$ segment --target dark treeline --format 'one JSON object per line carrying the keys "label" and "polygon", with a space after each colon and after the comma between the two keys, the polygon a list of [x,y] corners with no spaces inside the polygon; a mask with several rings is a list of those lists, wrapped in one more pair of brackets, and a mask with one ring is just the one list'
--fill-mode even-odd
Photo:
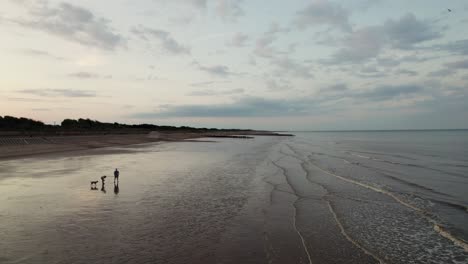
{"label": "dark treeline", "polygon": [[[0,116],[0,130],[4,131],[43,132],[111,132],[126,133],[152,131],[172,131],[195,132],[218,131],[228,131],[223,129],[209,128],[196,128],[185,126],[178,127],[172,126],[161,126],[150,124],[144,124],[132,125],[116,123],[105,123],[94,120],[81,118],[77,120],[71,119],[66,119],[62,121],[60,125],[47,125],[40,121],[22,117],[18,118],[10,116]],[[238,130],[236,129],[229,129],[229,131]]]}
{"label": "dark treeline", "polygon": [[43,129],[47,127],[43,122],[30,119],[22,117],[18,118],[10,116],[3,116],[5,117],[0,116],[0,129],[3,130],[38,130]]}

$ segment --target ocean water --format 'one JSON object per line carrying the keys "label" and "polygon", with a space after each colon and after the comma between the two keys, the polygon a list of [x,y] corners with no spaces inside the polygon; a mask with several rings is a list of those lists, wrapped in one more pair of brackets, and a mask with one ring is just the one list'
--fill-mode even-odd
{"label": "ocean water", "polygon": [[[468,263],[468,217],[468,131],[396,131],[388,132],[302,132],[293,137],[257,137],[253,139],[218,139],[214,142],[187,142],[154,144],[71,153],[65,156],[53,155],[25,159],[0,161],[0,263]],[[99,182],[97,190],[90,189],[90,181],[99,179],[101,175],[111,175],[116,166],[121,172],[119,187],[115,187],[111,176],[103,187]]]}
{"label": "ocean water", "polygon": [[[297,133],[297,137],[287,144],[287,151],[304,162],[309,179],[326,188],[331,195],[329,200],[342,218],[345,230],[347,224],[351,236],[366,248],[373,252],[383,251],[382,255],[387,256],[390,262],[420,262],[449,263],[466,260],[468,229],[468,130],[456,131],[390,131],[368,132],[323,132]],[[442,254],[440,245],[449,241],[462,248],[466,257],[460,257],[448,248]],[[352,187],[357,191],[338,188],[336,184],[329,184],[331,176]],[[358,189],[366,189],[371,193],[363,195],[358,194]],[[388,203],[380,201],[376,194],[392,201]],[[330,176],[321,178],[317,170],[321,171]],[[442,255],[451,257],[444,259],[438,257]],[[346,214],[345,210],[357,210]],[[353,231],[360,234],[352,235]]]}

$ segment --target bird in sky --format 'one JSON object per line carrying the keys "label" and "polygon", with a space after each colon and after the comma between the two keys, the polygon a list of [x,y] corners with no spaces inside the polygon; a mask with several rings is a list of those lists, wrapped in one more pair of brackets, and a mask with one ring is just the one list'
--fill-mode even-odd
{"label": "bird in sky", "polygon": [[452,12],[452,10],[450,9],[448,9],[448,12]]}

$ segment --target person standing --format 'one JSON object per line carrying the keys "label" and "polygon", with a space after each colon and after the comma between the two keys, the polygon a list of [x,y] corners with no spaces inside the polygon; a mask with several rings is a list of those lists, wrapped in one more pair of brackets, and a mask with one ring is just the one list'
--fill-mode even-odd
{"label": "person standing", "polygon": [[119,181],[119,172],[117,168],[116,168],[114,172],[114,184],[117,180],[117,184]]}

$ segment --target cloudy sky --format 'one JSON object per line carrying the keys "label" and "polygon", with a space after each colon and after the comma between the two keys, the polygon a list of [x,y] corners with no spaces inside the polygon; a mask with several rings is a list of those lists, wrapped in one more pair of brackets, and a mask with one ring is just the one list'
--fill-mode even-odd
{"label": "cloudy sky", "polygon": [[81,0],[77,1],[33,0],[0,0],[0,115],[26,116],[52,123],[68,118],[86,117],[109,122],[146,123],[208,127],[229,127],[292,130],[463,128],[468,128],[468,2],[464,0],[352,0],[129,0]]}

